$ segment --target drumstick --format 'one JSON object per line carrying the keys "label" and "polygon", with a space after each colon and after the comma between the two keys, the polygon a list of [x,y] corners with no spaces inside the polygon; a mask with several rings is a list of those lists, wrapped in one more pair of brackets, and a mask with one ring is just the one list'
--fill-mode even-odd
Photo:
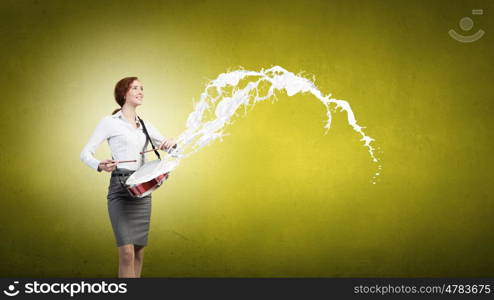
{"label": "drumstick", "polygon": [[121,161],[117,161],[117,164],[120,163],[135,162],[138,160],[123,160]]}
{"label": "drumstick", "polygon": [[[116,161],[113,163],[118,163],[116,164],[120,163],[135,162],[138,160],[123,160],[121,161]],[[109,163],[104,163],[107,164],[111,164],[112,162],[107,162]]]}
{"label": "drumstick", "polygon": [[[159,148],[155,148],[153,149],[148,150],[141,152],[139,153],[142,154],[153,151],[160,150]],[[177,147],[177,144],[176,144],[169,150],[174,149]]]}
{"label": "drumstick", "polygon": [[153,151],[157,150],[161,150],[158,148],[156,148],[154,149],[147,150],[145,151],[139,153],[142,154]]}

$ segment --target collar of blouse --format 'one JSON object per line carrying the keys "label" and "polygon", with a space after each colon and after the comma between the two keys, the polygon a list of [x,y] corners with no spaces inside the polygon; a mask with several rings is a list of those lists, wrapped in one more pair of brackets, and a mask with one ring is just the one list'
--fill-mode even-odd
{"label": "collar of blouse", "polygon": [[[114,118],[120,118],[125,121],[128,122],[129,122],[123,115],[121,111],[119,111],[113,115],[111,116]],[[138,129],[140,127],[140,123],[137,114],[135,117],[135,122],[137,126]]]}

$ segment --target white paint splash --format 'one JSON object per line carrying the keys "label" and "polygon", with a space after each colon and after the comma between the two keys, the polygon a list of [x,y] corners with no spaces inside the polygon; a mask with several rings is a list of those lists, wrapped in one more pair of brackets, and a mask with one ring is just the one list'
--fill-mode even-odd
{"label": "white paint splash", "polygon": [[[237,70],[220,74],[216,79],[209,82],[206,86],[193,112],[189,114],[186,124],[186,130],[177,138],[178,148],[162,160],[158,168],[164,173],[171,171],[177,167],[181,159],[191,155],[212,142],[225,136],[224,129],[230,123],[231,119],[240,108],[246,109],[254,104],[276,96],[275,92],[285,90],[289,97],[299,93],[309,93],[322,102],[326,109],[327,120],[325,125],[326,133],[330,129],[332,118],[330,104],[334,105],[333,110],[339,109],[346,112],[348,124],[362,136],[361,140],[368,151],[373,162],[379,162],[375,155],[375,149],[372,145],[374,139],[364,134],[362,126],[358,125],[350,104],[346,101],[331,98],[331,94],[325,95],[316,87],[313,81],[288,71],[278,65],[269,69],[259,71]],[[382,167],[379,163],[377,170],[372,179],[374,185]]]}

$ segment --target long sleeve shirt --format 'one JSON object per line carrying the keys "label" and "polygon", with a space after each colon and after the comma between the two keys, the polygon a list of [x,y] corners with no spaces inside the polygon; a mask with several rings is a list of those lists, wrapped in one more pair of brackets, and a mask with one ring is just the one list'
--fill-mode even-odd
{"label": "long sleeve shirt", "polygon": [[[117,167],[132,170],[136,170],[146,162],[145,156],[139,153],[145,149],[148,144],[146,136],[141,125],[136,116],[136,123],[139,123],[139,127],[135,128],[120,112],[110,116],[105,116],[99,123],[90,138],[88,142],[81,151],[80,156],[80,160],[96,171],[100,162],[94,156],[95,152],[104,140],[107,140],[112,154],[112,159],[117,160],[135,160],[137,162],[119,163]],[[155,147],[158,147],[165,139],[156,128],[147,121],[144,120],[145,125],[151,139]]]}

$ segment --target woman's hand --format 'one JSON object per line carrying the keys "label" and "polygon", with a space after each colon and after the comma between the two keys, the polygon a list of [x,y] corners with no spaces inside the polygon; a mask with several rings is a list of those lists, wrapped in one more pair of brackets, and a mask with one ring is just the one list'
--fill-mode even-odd
{"label": "woman's hand", "polygon": [[161,150],[165,150],[164,151],[169,149],[175,145],[176,145],[176,141],[173,139],[168,139],[170,140],[165,139],[160,145],[158,148]]}
{"label": "woman's hand", "polygon": [[99,171],[103,170],[107,172],[111,172],[116,169],[117,165],[117,163],[115,160],[111,160],[107,159],[108,160],[103,160],[99,163],[98,167],[98,171]]}

